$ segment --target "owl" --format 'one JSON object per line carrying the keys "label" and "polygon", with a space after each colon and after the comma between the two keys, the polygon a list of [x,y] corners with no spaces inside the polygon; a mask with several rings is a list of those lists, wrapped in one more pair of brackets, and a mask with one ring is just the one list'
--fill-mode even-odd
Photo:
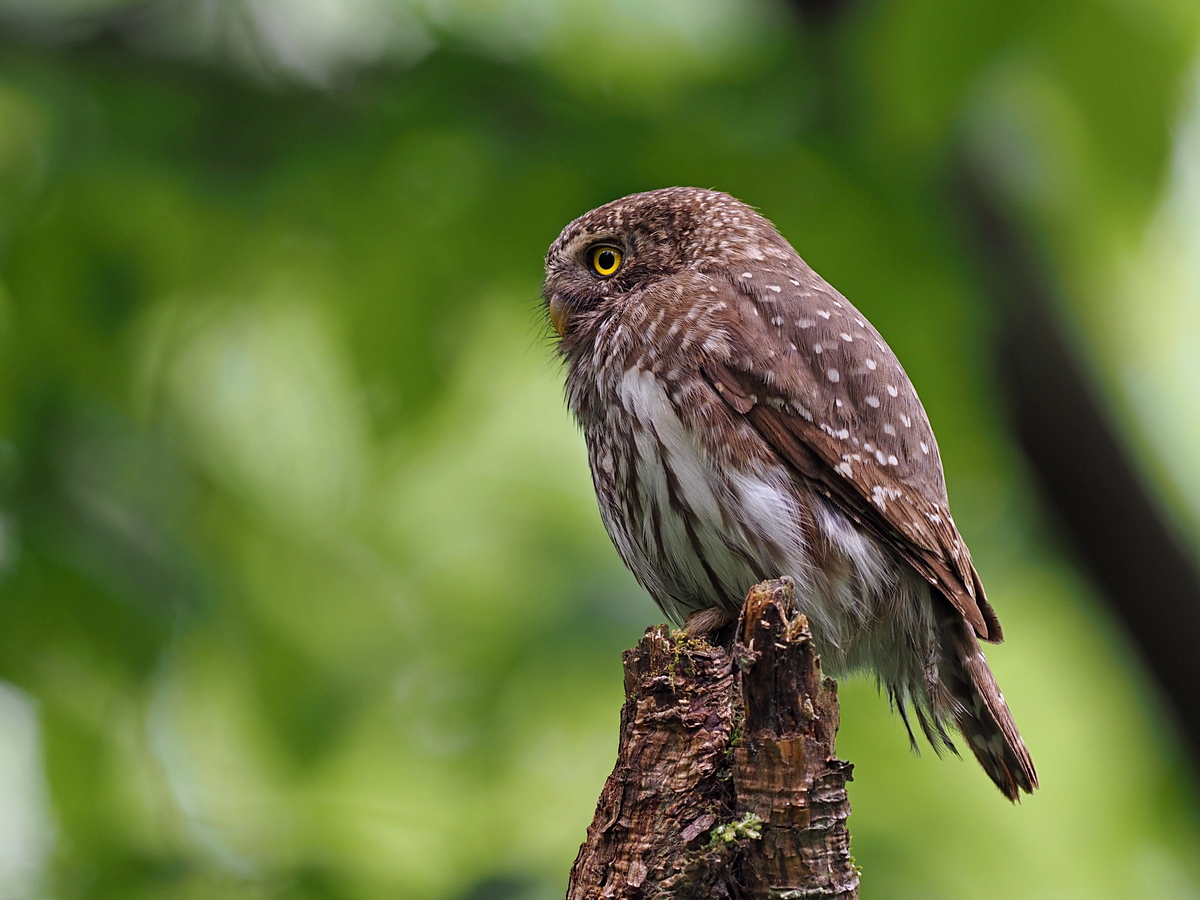
{"label": "owl", "polygon": [[907,724],[911,712],[935,750],[954,749],[948,730],[956,728],[995,785],[1012,801],[1038,786],[1034,766],[981,649],[980,641],[1001,642],[1002,630],[950,512],[937,443],[914,387],[885,340],[854,306],[812,270],[764,216],[727,194],[691,188],[672,188],[631,195],[588,212],[567,226],[546,254],[543,296],[566,368],[566,401],[582,429],[602,520],[621,558],[665,614],[695,635],[712,631],[735,619],[749,587],[768,578],[791,576],[798,610],[807,616],[826,671],[835,675],[871,670]]}

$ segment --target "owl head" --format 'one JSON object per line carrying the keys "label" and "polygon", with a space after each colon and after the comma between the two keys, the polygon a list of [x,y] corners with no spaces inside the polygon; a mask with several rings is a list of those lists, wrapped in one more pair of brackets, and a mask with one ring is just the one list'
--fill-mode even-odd
{"label": "owl head", "polygon": [[744,203],[724,193],[702,189],[675,187],[631,195],[595,209],[569,224],[551,246],[546,257],[546,276],[543,292],[552,324],[561,337],[581,318],[592,321],[612,314],[634,294],[659,285],[685,268],[714,269],[733,264],[739,259],[756,260],[794,253],[769,222]]}

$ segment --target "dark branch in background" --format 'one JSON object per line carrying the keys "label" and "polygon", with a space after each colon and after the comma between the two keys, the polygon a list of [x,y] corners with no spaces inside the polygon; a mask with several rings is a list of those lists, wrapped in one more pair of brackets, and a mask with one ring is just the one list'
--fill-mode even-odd
{"label": "dark branch in background", "polygon": [[1072,352],[1053,311],[1055,290],[1019,230],[975,175],[966,175],[959,181],[961,199],[976,238],[993,302],[1003,315],[998,344],[998,373],[1007,392],[1013,428],[1048,506],[1072,544],[1084,568],[1112,606],[1171,705],[1195,759],[1200,756],[1200,574],[1137,473],[1137,469]]}
{"label": "dark branch in background", "polygon": [[[1096,396],[1053,311],[1056,290],[1027,238],[1002,208],[978,171],[965,162],[954,184],[954,205],[965,212],[1002,326],[997,337],[997,373],[1008,397],[1011,425],[1041,491],[1043,503],[1072,545],[1079,563],[1114,610],[1161,689],[1197,763],[1200,758],[1200,576],[1193,559],[1169,525]],[[844,20],[855,4],[853,0],[792,0],[804,22],[829,30]]]}
{"label": "dark branch in background", "polygon": [[797,10],[805,23],[818,26],[830,25],[851,7],[853,0],[793,0],[792,7]]}

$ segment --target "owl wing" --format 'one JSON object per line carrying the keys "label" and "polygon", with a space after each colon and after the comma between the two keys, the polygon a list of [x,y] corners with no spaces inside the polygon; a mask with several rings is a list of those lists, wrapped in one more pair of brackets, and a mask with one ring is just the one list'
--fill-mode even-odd
{"label": "owl wing", "polygon": [[882,337],[846,299],[796,257],[795,262],[758,266],[721,276],[720,295],[726,302],[728,327],[706,345],[703,374],[729,406],[748,420],[777,453],[847,515],[886,544],[952,602],[982,639],[999,643],[1003,632],[950,514],[940,458],[928,418],[907,375]]}

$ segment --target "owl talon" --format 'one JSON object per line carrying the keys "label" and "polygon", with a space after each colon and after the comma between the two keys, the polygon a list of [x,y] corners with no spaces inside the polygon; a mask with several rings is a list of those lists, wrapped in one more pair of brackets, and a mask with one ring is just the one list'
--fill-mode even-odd
{"label": "owl talon", "polygon": [[682,630],[686,637],[694,639],[705,637],[721,629],[730,624],[737,618],[737,614],[722,607],[708,607],[689,614]]}

